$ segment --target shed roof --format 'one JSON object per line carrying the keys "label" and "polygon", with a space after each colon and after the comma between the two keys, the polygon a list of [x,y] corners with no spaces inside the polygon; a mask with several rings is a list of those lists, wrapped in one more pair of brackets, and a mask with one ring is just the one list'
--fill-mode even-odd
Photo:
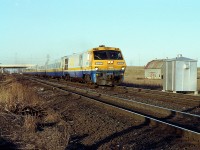
{"label": "shed roof", "polygon": [[168,59],[165,61],[198,61],[193,59],[192,59],[180,56],[177,57],[172,59]]}
{"label": "shed roof", "polygon": [[145,69],[161,69],[163,65],[164,61],[164,59],[155,59],[157,60],[153,60],[147,63],[147,66],[146,64]]}

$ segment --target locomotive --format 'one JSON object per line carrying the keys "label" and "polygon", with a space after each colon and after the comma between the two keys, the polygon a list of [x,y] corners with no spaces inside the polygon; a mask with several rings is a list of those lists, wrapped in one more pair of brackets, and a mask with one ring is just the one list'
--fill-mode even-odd
{"label": "locomotive", "polygon": [[126,68],[126,63],[124,59],[121,51],[119,48],[111,47],[106,47],[103,45],[98,46],[100,47],[93,48],[84,52],[78,54],[74,54],[69,56],[65,56],[60,59],[55,61],[52,63],[47,64],[43,66],[36,66],[29,68],[27,68],[24,72],[24,74],[28,74],[48,77],[59,78],[65,78],[66,80],[77,79],[81,81],[90,82],[100,85],[115,85],[119,84],[123,81],[124,77],[124,73]]}

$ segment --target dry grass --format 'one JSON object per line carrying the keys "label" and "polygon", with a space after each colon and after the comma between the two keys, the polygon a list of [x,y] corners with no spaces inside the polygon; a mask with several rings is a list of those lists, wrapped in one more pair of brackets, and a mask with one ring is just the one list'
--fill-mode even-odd
{"label": "dry grass", "polygon": [[[10,132],[14,134],[9,137],[14,139],[13,141],[15,142],[24,149],[65,149],[70,137],[69,130],[69,126],[66,122],[62,120],[61,115],[53,110],[50,106],[44,108],[44,104],[45,102],[43,98],[38,96],[36,89],[30,86],[29,82],[13,78],[13,80],[9,80],[0,81],[0,108],[3,114],[6,114],[8,113],[10,115],[18,121],[16,125],[13,121],[7,122],[14,130]],[[5,109],[7,112],[5,113]],[[17,128],[15,128],[15,124]],[[10,117],[11,120],[13,119]],[[20,143],[17,142],[20,141]]]}
{"label": "dry grass", "polygon": [[38,96],[36,96],[34,92],[30,91],[32,90],[25,86],[24,86],[21,84],[16,82],[12,82],[12,83],[6,86],[0,88],[0,102],[5,108],[5,110],[10,111],[12,111],[16,109],[16,107],[20,105],[21,107],[26,106],[37,106],[39,102],[39,100]]}
{"label": "dry grass", "polygon": [[57,112],[51,111],[49,109],[47,116],[44,117],[44,123],[46,124],[51,123],[55,123],[60,122],[61,118],[60,119],[60,114],[56,113]]}
{"label": "dry grass", "polygon": [[162,80],[157,80],[145,79],[144,76],[144,67],[138,66],[128,66],[125,72],[124,81],[125,83],[137,85],[143,87],[147,86],[148,89],[149,86],[153,86],[158,87],[162,86]]}
{"label": "dry grass", "polygon": [[200,79],[200,68],[198,68],[197,73],[197,78]]}
{"label": "dry grass", "polygon": [[23,126],[26,132],[33,133],[37,131],[37,125],[38,121],[36,117],[28,115],[27,114],[24,118],[24,125]]}
{"label": "dry grass", "polygon": [[144,67],[138,66],[129,66],[126,68],[125,75],[125,79],[129,80],[134,79],[139,79],[144,78]]}
{"label": "dry grass", "polygon": [[[15,81],[14,81],[9,84],[0,88],[0,102],[3,110],[9,112],[16,112],[17,109],[27,106],[33,107],[38,105],[39,101],[39,99],[34,92],[33,92],[27,87]],[[25,115],[27,116],[24,116],[24,124],[23,126],[25,130],[32,133],[36,131],[37,125],[38,120],[37,117],[29,115]]]}

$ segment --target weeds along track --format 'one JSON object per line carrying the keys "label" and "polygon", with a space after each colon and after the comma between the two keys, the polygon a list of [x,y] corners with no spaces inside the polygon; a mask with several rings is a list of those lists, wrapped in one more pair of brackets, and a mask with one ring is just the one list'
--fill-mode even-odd
{"label": "weeds along track", "polygon": [[[199,144],[200,142],[200,116],[175,110],[148,104],[135,101],[119,97],[117,95],[113,96],[92,91],[87,89],[83,86],[78,88],[77,87],[73,87],[55,82],[52,82],[39,79],[31,78],[32,81],[40,83],[62,91],[65,92],[71,93],[79,98],[83,97],[91,100],[95,103],[99,103],[105,107],[110,107],[117,110],[130,115],[131,116],[138,118],[139,120],[143,120],[147,121],[150,125],[154,126],[158,126],[157,125],[161,128],[166,127],[168,132],[172,132],[176,135],[190,142],[194,142],[195,144]],[[124,90],[126,90],[130,91],[130,89],[129,88]]]}

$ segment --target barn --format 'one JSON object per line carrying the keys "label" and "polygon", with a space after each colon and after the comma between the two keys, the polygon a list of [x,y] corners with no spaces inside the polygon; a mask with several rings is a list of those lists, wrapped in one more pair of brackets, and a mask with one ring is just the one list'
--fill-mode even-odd
{"label": "barn", "polygon": [[163,73],[162,68],[164,63],[164,59],[156,59],[154,60],[153,60],[147,63],[147,65],[145,67],[145,78],[152,79],[162,79],[162,75]]}

